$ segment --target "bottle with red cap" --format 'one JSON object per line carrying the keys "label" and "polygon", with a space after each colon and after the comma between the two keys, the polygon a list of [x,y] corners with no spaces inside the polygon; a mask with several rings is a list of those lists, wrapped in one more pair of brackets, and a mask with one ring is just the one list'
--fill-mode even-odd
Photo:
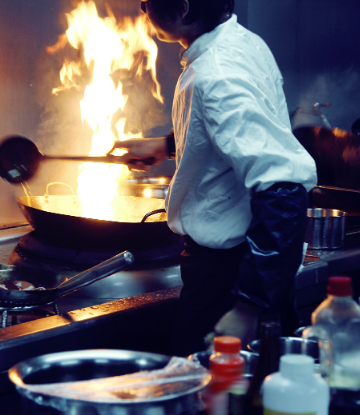
{"label": "bottle with red cap", "polygon": [[358,405],[360,386],[360,305],[353,299],[352,278],[341,276],[329,277],[327,290],[328,296],[316,309],[311,315],[312,327],[305,331],[303,337],[319,337],[321,372],[328,380],[331,390],[332,404],[330,408],[330,414],[335,413],[334,407],[339,403],[339,413],[343,414],[346,406],[351,414],[351,407],[356,406],[359,411]]}
{"label": "bottle with red cap", "polygon": [[245,368],[245,363],[244,358],[240,356],[241,342],[239,338],[231,336],[219,336],[214,339],[214,351],[209,360],[209,368],[212,375],[212,380],[207,389],[204,395],[206,410],[206,415],[227,415],[229,412],[229,392],[235,385],[237,389],[243,387],[245,395],[248,384],[248,382],[243,376]]}

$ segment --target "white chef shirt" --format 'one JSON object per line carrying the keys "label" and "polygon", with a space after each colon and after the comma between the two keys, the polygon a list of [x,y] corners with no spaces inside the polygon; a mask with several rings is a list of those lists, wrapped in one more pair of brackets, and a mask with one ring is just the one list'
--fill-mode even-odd
{"label": "white chef shirt", "polygon": [[284,181],[300,183],[309,191],[316,185],[317,177],[314,161],[292,134],[286,102],[282,87],[283,79],[272,54],[262,39],[237,23],[237,18],[234,14],[231,19],[198,38],[182,55],[184,69],[178,81],[173,102],[173,121],[176,144],[176,170],[170,186],[166,202],[169,227],[176,233],[188,235],[200,245],[212,248],[228,249],[242,243],[252,218],[250,200],[253,193],[263,191],[275,183]]}

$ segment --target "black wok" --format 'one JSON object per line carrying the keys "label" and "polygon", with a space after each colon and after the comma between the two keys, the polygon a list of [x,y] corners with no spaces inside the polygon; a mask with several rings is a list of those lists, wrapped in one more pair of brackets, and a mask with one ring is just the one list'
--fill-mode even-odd
{"label": "black wok", "polygon": [[331,186],[352,189],[360,189],[360,138],[352,133],[336,128],[332,129],[321,127],[309,127],[297,127],[293,132],[295,136],[314,159],[317,167],[318,179],[318,185]]}
{"label": "black wok", "polygon": [[[94,248],[98,249],[119,247],[118,250],[154,246],[159,246],[174,235],[167,225],[166,218],[166,213],[158,213],[159,208],[164,212],[164,200],[129,196],[118,196],[114,203],[114,209],[118,214],[117,220],[100,220],[82,217],[80,209],[80,200],[78,196],[47,196],[18,197],[17,202],[23,214],[38,235],[43,236],[51,242],[69,247]],[[147,213],[157,211],[144,222],[140,222]],[[136,209],[138,214],[133,215]]]}
{"label": "black wok", "polygon": [[33,290],[0,289],[0,306],[7,307],[20,307],[51,303],[58,298],[91,284],[114,273],[129,267],[134,261],[133,255],[129,252],[125,251],[93,267],[69,279],[57,274],[31,268],[19,267],[4,265],[0,265],[0,283],[10,288],[16,280],[31,284],[37,289]]}

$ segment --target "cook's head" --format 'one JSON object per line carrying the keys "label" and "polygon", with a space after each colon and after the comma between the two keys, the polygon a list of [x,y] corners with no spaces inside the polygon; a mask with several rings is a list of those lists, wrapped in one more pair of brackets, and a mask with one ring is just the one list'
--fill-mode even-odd
{"label": "cook's head", "polygon": [[233,13],[234,5],[234,0],[141,0],[141,10],[146,13],[156,32],[159,39],[168,42],[181,42],[182,38],[190,33],[189,31],[196,31],[203,33],[211,31]]}

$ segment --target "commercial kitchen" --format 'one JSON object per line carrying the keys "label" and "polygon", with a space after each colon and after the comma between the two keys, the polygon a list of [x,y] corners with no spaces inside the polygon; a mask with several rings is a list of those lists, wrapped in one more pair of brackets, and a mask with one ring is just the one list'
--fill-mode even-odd
{"label": "commercial kitchen", "polygon": [[[41,270],[43,278],[58,276],[70,278],[126,250],[133,254],[136,261],[132,266],[54,300],[44,306],[2,304],[0,336],[0,401],[9,414],[20,413],[20,401],[8,377],[8,370],[18,362],[42,354],[84,349],[120,349],[169,354],[171,325],[175,314],[181,288],[179,257],[183,247],[183,238],[171,232],[163,220],[139,222],[130,227],[120,221],[79,218],[75,215],[47,215],[46,206],[62,198],[64,211],[77,209],[77,181],[79,162],[54,161],[41,164],[35,177],[26,188],[0,181],[0,270],[6,270],[9,265]],[[294,133],[316,160],[319,173],[318,185],[310,194],[311,207],[339,209],[349,213],[344,244],[328,249],[308,249],[295,282],[295,305],[300,327],[309,325],[312,312],[325,297],[328,277],[334,275],[352,276],[355,297],[360,299],[360,191],[357,135],[356,122],[360,117],[360,41],[357,30],[360,7],[357,1],[323,0],[236,0],[235,10],[239,23],[261,36],[271,48],[284,78],[284,88]],[[80,110],[81,90],[61,85],[59,73],[65,59],[76,61],[78,52],[60,43],[67,26],[66,14],[75,9],[71,0],[51,1],[2,0],[0,7],[0,138],[14,133],[30,137],[45,154],[90,155],[91,139],[90,120],[85,128]],[[158,52],[156,67],[163,103],[159,102],[149,90],[129,101],[130,108],[141,107],[144,113],[135,121],[154,137],[166,134],[171,128],[171,107],[173,91],[181,70],[178,44],[167,44],[156,41]],[[170,160],[145,172],[135,172],[123,177],[118,190],[120,197],[136,197],[155,200],[154,206],[144,204],[139,216],[162,207],[175,166]],[[109,6],[115,17],[137,14],[138,3],[130,1],[99,1],[95,1],[101,17],[105,17]],[[348,144],[352,155],[346,161],[339,155]],[[136,86],[138,95],[146,89],[143,83]],[[90,184],[90,192],[97,192]]]}

